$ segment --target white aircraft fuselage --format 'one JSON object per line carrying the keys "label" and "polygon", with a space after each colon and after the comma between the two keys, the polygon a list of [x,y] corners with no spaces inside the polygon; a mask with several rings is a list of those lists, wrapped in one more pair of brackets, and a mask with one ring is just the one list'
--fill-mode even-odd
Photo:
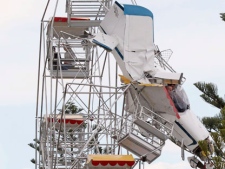
{"label": "white aircraft fuselage", "polygon": [[[136,82],[137,88],[143,89],[141,93],[143,100],[140,99],[141,104],[154,108],[155,112],[159,113],[160,115],[174,124],[172,135],[179,141],[183,143],[186,148],[195,154],[198,154],[197,149],[199,149],[198,145],[198,141],[208,139],[209,134],[205,127],[191,110],[186,97],[185,93],[180,84],[182,76],[182,73],[178,73],[166,71],[159,65],[155,64],[156,47],[154,43],[154,30],[153,15],[151,11],[143,7],[135,5],[122,5],[117,2],[115,2],[112,8],[107,12],[105,19],[100,23],[101,32],[93,38],[92,42],[102,47],[107,50],[112,52],[122,72],[123,76],[130,80],[132,82]],[[175,80],[177,88],[175,89],[178,94],[183,94],[182,99],[186,99],[187,105],[185,109],[181,112],[176,106],[172,97],[165,87],[170,83],[165,83],[166,79],[174,83]],[[158,84],[162,86],[150,86],[154,83]],[[144,75],[147,73],[149,77]],[[138,86],[138,84],[142,84],[142,86]],[[131,93],[135,93],[135,91],[131,91]],[[150,80],[154,78],[154,81]]]}

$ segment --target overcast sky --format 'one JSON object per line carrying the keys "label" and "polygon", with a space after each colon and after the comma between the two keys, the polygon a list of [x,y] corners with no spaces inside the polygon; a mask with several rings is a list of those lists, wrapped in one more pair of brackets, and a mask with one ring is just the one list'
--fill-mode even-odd
{"label": "overcast sky", "polygon": [[[34,137],[35,110],[38,60],[40,22],[47,0],[21,0],[17,1],[7,0],[8,1],[0,0],[1,4],[0,9],[1,13],[0,18],[0,35],[1,39],[0,44],[0,56],[1,60],[0,65],[1,82],[0,93],[0,104],[1,116],[0,131],[1,135],[0,144],[0,169],[10,169],[14,168],[21,169],[33,169],[34,165],[30,161],[34,156],[34,151],[26,145],[31,142]],[[225,63],[225,23],[219,18],[219,13],[225,12],[225,1],[223,0],[155,0],[137,0],[138,4],[144,6],[152,11],[154,16],[155,43],[161,50],[168,49],[173,49],[173,55],[169,62],[177,72],[182,72],[187,79],[184,86],[191,102],[191,108],[199,117],[208,116],[213,116],[220,111],[205,103],[199,96],[201,93],[192,84],[198,81],[213,82],[218,86],[220,95],[224,97],[225,91],[224,69]],[[186,159],[183,163],[180,157],[180,149],[175,146],[171,143],[167,143],[161,156],[151,165],[145,165],[145,169],[153,169],[190,168]],[[120,2],[130,3],[130,1],[121,0]],[[63,12],[65,5],[59,7]],[[48,19],[53,13],[48,13]]]}

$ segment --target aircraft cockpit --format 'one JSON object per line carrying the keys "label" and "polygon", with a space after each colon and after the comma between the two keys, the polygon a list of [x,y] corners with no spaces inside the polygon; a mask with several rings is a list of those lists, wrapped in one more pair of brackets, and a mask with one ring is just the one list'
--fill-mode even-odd
{"label": "aircraft cockpit", "polygon": [[190,103],[186,93],[182,87],[181,85],[168,84],[166,87],[167,90],[171,98],[174,103],[175,106],[178,111],[179,112],[183,112],[190,108]]}

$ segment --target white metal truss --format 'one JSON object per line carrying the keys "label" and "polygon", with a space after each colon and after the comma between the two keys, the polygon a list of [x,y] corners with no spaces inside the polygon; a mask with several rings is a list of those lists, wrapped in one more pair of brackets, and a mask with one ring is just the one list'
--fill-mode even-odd
{"label": "white metal truss", "polygon": [[[173,128],[173,124],[155,112],[151,109],[147,108],[140,104],[139,97],[139,90],[135,94],[135,98],[133,102],[129,101],[129,107],[125,109],[127,110],[123,116],[120,128],[117,131],[118,143],[125,148],[141,158],[145,161],[152,162],[161,155],[161,152],[166,140],[171,136]],[[128,99],[128,95],[127,97],[125,93],[125,98]],[[130,87],[132,88],[135,86],[131,85]]]}
{"label": "white metal truss", "polygon": [[[67,13],[69,20],[69,22],[68,22],[70,26],[82,26],[86,25],[90,27],[92,27],[99,26],[101,21],[104,17],[109,8],[112,4],[112,0],[67,0]],[[74,17],[85,17],[91,19],[88,21],[74,21],[69,18],[73,18]]]}
{"label": "white metal truss", "polygon": [[[36,151],[36,169],[78,169],[87,168],[86,162],[89,154],[106,154],[120,155],[133,153],[138,161],[147,161],[151,162],[159,156],[166,138],[171,134],[172,128],[171,124],[157,114],[152,110],[148,110],[143,106],[139,104],[138,99],[134,102],[135,110],[131,113],[125,109],[125,100],[127,89],[133,86],[130,84],[121,84],[119,77],[120,71],[114,58],[106,51],[90,43],[86,40],[94,33],[98,31],[98,27],[101,21],[112,4],[112,0],[66,0],[66,7],[67,17],[59,17],[53,16],[49,21],[42,20],[41,26],[40,43],[38,87],[37,91],[36,128],[36,139],[40,139],[40,146],[39,153]],[[128,142],[139,145],[140,150],[134,150],[125,144]],[[78,113],[71,114],[74,105],[83,110]],[[149,153],[143,152],[143,150],[146,146],[151,148]],[[70,60],[65,56],[70,56]]]}

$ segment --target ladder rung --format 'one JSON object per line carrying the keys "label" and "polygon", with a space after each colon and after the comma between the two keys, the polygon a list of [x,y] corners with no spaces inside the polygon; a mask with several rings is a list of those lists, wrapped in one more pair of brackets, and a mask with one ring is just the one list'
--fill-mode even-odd
{"label": "ladder rung", "polygon": [[92,6],[102,6],[98,4],[99,5],[93,5],[95,4],[91,5],[88,5],[84,4],[86,5],[82,4],[78,4],[74,5],[70,5],[73,7],[74,6],[83,6],[87,7]]}
{"label": "ladder rung", "polygon": [[101,14],[96,15],[98,14],[94,15],[95,14],[71,14],[71,17],[95,17],[93,18],[98,17],[105,17],[105,15]]}
{"label": "ladder rung", "polygon": [[91,20],[89,21],[72,21],[70,22],[70,26],[75,27],[95,27],[100,25],[101,21],[99,20]]}
{"label": "ladder rung", "polygon": [[77,9],[72,11],[71,10],[71,14],[100,14],[105,15],[105,12],[98,10],[100,9],[94,9],[96,10],[92,9],[94,10],[84,10],[86,11],[79,9],[80,10]]}
{"label": "ladder rung", "polygon": [[93,1],[89,0],[85,1],[86,0],[80,0],[78,1],[72,1],[72,3],[86,3],[95,2],[99,3],[99,1],[95,0],[91,0]]}

